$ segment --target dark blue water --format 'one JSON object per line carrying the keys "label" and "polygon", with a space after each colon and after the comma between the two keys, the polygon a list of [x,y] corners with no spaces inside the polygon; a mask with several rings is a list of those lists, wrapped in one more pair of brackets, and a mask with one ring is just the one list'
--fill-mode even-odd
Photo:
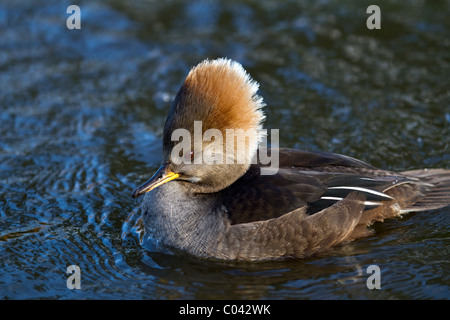
{"label": "dark blue water", "polygon": [[[390,170],[450,167],[450,4],[445,1],[383,1],[380,5],[382,17],[381,30],[368,30],[366,8],[372,3],[365,1],[200,1],[193,3],[186,1],[87,1],[78,3],[81,9],[81,30],[68,30],[66,25],[68,1],[17,1],[5,0],[0,6],[0,299],[405,299],[448,299],[450,295],[450,229],[449,208],[407,216],[375,225],[376,233],[372,236],[309,259],[299,261],[241,264],[204,261],[187,256],[151,252],[151,241],[137,228],[139,200],[131,199],[131,190],[150,176],[159,165],[162,127],[170,103],[191,67],[206,58],[227,57],[239,61],[261,85],[260,93],[267,103],[265,129],[279,128],[281,146],[324,150],[346,154]],[[369,290],[366,285],[368,265],[379,265],[381,272],[381,289]],[[81,289],[68,290],[66,269],[75,264],[81,269]]]}

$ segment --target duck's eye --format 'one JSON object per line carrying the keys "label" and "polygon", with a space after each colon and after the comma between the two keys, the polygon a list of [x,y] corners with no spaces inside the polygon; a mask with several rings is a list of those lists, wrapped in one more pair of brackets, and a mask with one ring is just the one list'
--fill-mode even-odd
{"label": "duck's eye", "polygon": [[187,163],[191,163],[191,162],[194,158],[194,152],[192,151],[188,152],[187,151],[184,155],[182,150],[181,152],[183,155],[182,155],[184,159]]}

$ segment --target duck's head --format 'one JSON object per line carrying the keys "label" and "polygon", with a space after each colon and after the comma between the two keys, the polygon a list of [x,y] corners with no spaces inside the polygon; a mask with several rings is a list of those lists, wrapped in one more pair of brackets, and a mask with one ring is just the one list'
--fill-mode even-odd
{"label": "duck's head", "polygon": [[205,60],[191,70],[175,98],[166,120],[163,135],[163,157],[161,166],[151,179],[133,191],[134,198],[172,180],[182,181],[187,184],[193,193],[210,193],[219,191],[229,186],[243,175],[248,169],[257,152],[259,142],[263,136],[262,123],[265,117],[262,108],[264,104],[262,98],[256,94],[259,86],[247,73],[240,64],[234,61],[222,58],[215,60]]}

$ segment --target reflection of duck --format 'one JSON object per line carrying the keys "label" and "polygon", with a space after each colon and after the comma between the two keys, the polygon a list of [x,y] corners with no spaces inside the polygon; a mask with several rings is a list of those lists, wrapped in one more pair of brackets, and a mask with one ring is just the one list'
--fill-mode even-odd
{"label": "reflection of duck", "polygon": [[[264,116],[261,109],[263,105],[262,100],[256,93],[258,86],[238,63],[224,59],[201,62],[192,69],[177,95],[168,115],[164,128],[162,165],[150,180],[133,191],[133,198],[146,193],[142,206],[145,229],[160,244],[180,249],[200,257],[233,260],[259,260],[307,256],[331,247],[370,234],[367,225],[413,211],[422,211],[440,208],[450,204],[450,170],[439,169],[410,171],[397,173],[377,169],[359,160],[338,154],[284,149],[279,150],[279,171],[273,175],[261,175],[262,164],[251,164],[250,161],[257,151],[257,140],[247,141],[245,150],[232,149],[233,160],[242,155],[246,161],[229,164],[207,164],[185,163],[175,164],[171,155],[176,143],[170,139],[174,129],[184,128],[193,136],[194,121],[202,121],[202,130],[217,129],[225,136],[226,129],[260,130]],[[193,149],[182,157],[194,159],[206,149],[211,141],[203,141],[202,150]],[[224,141],[225,149],[232,141]]]}

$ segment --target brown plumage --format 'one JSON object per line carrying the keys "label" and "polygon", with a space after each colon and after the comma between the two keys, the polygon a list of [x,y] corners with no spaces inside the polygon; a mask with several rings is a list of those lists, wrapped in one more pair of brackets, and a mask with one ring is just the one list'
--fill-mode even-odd
{"label": "brown plumage", "polygon": [[[279,171],[273,175],[261,175],[263,164],[252,162],[257,152],[257,142],[262,138],[263,100],[256,93],[258,86],[238,63],[224,59],[203,62],[191,70],[175,99],[165,123],[163,139],[163,157],[161,167],[153,177],[132,193],[134,197],[146,193],[141,207],[146,232],[161,246],[179,249],[200,257],[233,260],[260,260],[305,257],[369,234],[371,224],[409,212],[430,210],[444,207],[450,203],[450,170],[440,169],[420,170],[397,173],[378,169],[357,159],[332,153],[303,151],[290,149],[275,149],[270,151],[279,153]],[[255,130],[256,140],[246,140],[246,150],[237,148],[235,143],[240,137],[223,141],[224,150],[214,150],[221,156],[217,159],[226,159],[225,152],[230,151],[233,163],[175,163],[173,154],[178,142],[171,139],[175,129],[185,129],[190,135],[194,146],[194,121],[202,121],[202,135],[210,129],[217,129],[225,138],[227,129]],[[202,140],[201,150],[192,149],[185,153],[194,160],[217,138]]]}

